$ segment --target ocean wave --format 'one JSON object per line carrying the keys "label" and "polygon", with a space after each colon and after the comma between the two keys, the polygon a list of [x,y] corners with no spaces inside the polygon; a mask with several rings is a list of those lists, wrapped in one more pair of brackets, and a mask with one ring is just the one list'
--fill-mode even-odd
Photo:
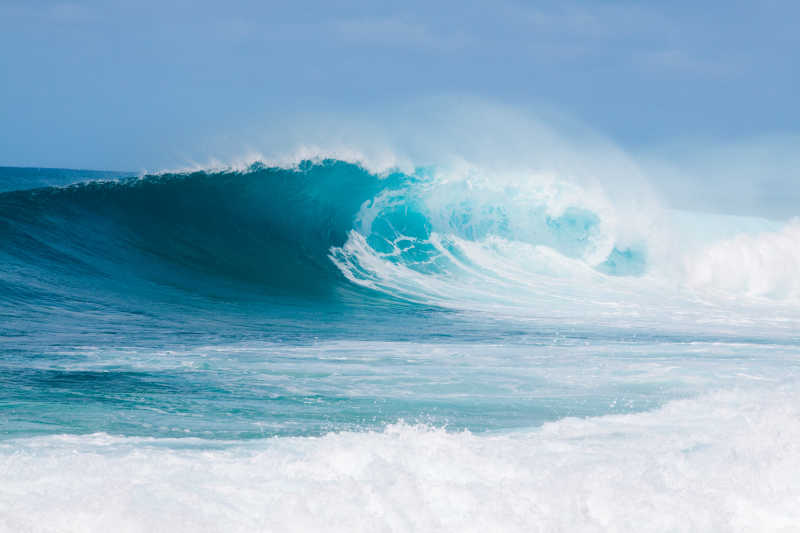
{"label": "ocean wave", "polygon": [[[344,242],[356,212],[381,186],[377,178],[354,164],[337,161],[328,161],[286,169],[254,165],[245,171],[198,172],[154,175],[125,180],[92,182],[65,187],[12,192],[0,195],[0,251],[13,261],[36,270],[59,271],[71,277],[88,276],[122,279],[134,275],[158,282],[177,283],[184,279],[186,286],[212,283],[214,278],[234,279],[285,291],[323,291],[340,277],[327,258],[328,248]],[[191,277],[195,274],[211,276],[212,280]]]}
{"label": "ocean wave", "polygon": [[[642,300],[695,300],[697,290],[794,300],[799,294],[796,223],[781,229],[765,221],[697,214],[677,216],[648,204],[618,203],[612,190],[545,173],[496,173],[469,166],[458,170],[422,166],[411,172],[372,173],[357,163],[318,158],[284,168],[255,163],[245,169],[168,173],[114,181],[97,181],[62,187],[0,193],[0,251],[7,265],[0,286],[25,286],[25,293],[55,291],[67,284],[86,286],[87,277],[113,291],[138,290],[136,280],[200,291],[221,283],[240,283],[276,294],[329,295],[344,287],[364,288],[415,302],[461,308],[502,306],[576,315],[578,308],[595,301],[595,308],[635,306]],[[727,226],[724,239],[713,226]]]}

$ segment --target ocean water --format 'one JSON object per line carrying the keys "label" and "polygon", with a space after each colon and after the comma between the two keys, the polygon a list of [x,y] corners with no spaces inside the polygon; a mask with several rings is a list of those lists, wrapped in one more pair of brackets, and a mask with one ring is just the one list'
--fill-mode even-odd
{"label": "ocean water", "polygon": [[557,176],[450,170],[434,166],[378,170],[341,159],[310,158],[290,164],[255,163],[241,168],[136,175],[69,170],[0,168],[0,531],[800,531],[800,222],[671,210],[652,203],[646,195]]}

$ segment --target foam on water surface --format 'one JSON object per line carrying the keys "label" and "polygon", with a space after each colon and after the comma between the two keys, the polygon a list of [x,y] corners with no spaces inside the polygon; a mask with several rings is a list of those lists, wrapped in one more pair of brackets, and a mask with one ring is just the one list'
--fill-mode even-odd
{"label": "foam on water surface", "polygon": [[674,402],[647,413],[584,419],[566,418],[531,431],[483,435],[398,423],[376,432],[333,433],[317,438],[276,438],[251,442],[126,438],[103,434],[51,436],[0,443],[0,528],[9,531],[469,531],[743,531],[794,531],[800,521],[797,499],[800,489],[800,411],[795,382],[773,387],[771,391],[735,390]]}

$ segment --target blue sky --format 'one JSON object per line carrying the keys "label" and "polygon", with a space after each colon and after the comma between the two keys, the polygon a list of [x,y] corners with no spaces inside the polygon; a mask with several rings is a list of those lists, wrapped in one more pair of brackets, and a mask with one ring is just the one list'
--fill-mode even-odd
{"label": "blue sky", "polygon": [[129,169],[172,167],[216,156],[215,147],[248,143],[251,132],[270,127],[278,117],[297,112],[358,109],[434,94],[463,93],[513,106],[553,108],[578,119],[632,152],[661,153],[682,143],[761,144],[776,138],[787,154],[793,154],[800,116],[800,34],[797,30],[800,3],[785,1],[743,2],[412,2],[247,2],[116,0],[96,1],[0,0],[0,164]]}

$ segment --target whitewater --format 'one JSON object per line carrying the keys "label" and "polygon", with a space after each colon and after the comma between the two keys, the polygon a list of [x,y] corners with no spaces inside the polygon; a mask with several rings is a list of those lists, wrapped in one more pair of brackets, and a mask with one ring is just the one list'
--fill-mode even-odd
{"label": "whitewater", "polygon": [[800,221],[681,210],[662,203],[643,180],[606,177],[621,166],[589,157],[573,165],[490,165],[466,159],[378,164],[356,154],[308,149],[288,160],[261,158],[236,166],[134,175],[0,168],[0,531],[800,531]]}

